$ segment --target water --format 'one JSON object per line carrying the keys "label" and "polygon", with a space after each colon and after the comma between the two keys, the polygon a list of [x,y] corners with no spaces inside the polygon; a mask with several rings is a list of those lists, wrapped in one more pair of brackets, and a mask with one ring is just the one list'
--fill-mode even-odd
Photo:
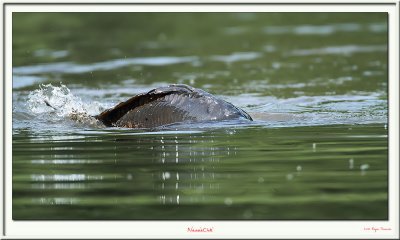
{"label": "water", "polygon": [[[180,13],[96,13],[13,13],[13,219],[229,219],[238,220],[253,219],[276,220],[299,219],[388,219],[387,190],[388,146],[387,103],[387,15],[378,13],[244,13],[240,14]],[[215,123],[177,124],[151,129],[106,128],[90,117],[134,95],[171,83],[182,83],[201,88],[246,110],[255,121],[228,121]],[[55,109],[43,103],[47,100]]]}

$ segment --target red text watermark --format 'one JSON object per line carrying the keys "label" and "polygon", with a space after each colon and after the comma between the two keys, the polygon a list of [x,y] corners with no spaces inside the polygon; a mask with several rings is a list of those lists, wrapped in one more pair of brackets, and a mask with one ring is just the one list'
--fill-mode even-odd
{"label": "red text watermark", "polygon": [[193,227],[188,227],[187,230],[187,232],[192,232],[207,233],[214,232],[214,227],[195,227],[191,226]]}
{"label": "red text watermark", "polygon": [[382,231],[389,231],[393,230],[389,227],[364,227],[364,231],[371,231],[375,232]]}

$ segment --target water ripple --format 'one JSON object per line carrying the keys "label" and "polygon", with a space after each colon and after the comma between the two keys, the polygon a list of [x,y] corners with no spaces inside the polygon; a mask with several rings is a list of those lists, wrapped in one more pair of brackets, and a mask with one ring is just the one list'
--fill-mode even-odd
{"label": "water ripple", "polygon": [[387,46],[385,45],[377,45],[363,46],[349,45],[345,45],[343,46],[331,46],[322,48],[306,49],[297,49],[290,52],[286,55],[293,56],[300,56],[321,55],[350,55],[356,53],[360,53],[381,52],[386,52],[387,50]]}
{"label": "water ripple", "polygon": [[366,25],[363,25],[355,23],[343,23],[341,24],[337,24],[315,25],[309,25],[287,26],[268,26],[263,29],[263,33],[274,35],[286,34],[303,35],[330,35],[339,32],[360,32],[365,28],[372,32],[387,32],[387,23],[374,23]]}
{"label": "water ripple", "polygon": [[220,55],[212,56],[211,59],[215,61],[219,61],[229,63],[240,61],[247,61],[256,59],[262,56],[262,54],[257,52],[236,52],[238,53],[233,53],[229,55]]}
{"label": "water ripple", "polygon": [[89,64],[78,64],[71,62],[64,62],[45,64],[29,66],[13,67],[13,74],[27,75],[32,74],[55,73],[60,73],[77,74],[90,72],[94,71],[105,70],[111,70],[133,65],[163,66],[184,63],[193,62],[197,60],[197,57],[189,56],[185,57],[163,56],[156,57],[151,57],[131,58],[117,59],[101,62]]}

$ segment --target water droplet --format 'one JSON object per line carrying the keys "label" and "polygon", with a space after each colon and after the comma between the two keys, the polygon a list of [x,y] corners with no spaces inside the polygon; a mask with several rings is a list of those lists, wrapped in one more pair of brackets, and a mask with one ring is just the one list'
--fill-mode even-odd
{"label": "water droplet", "polygon": [[364,171],[368,169],[369,168],[369,164],[362,164],[360,167],[361,170]]}
{"label": "water droplet", "polygon": [[259,177],[258,179],[258,183],[263,183],[264,182],[264,178],[263,177]]}
{"label": "water droplet", "polygon": [[353,169],[354,167],[354,159],[352,158],[350,159],[349,160],[349,169]]}
{"label": "water droplet", "polygon": [[301,165],[298,165],[296,168],[296,169],[298,172],[302,171],[302,169]]}
{"label": "water droplet", "polygon": [[224,203],[224,204],[230,206],[228,205],[232,205],[233,201],[231,198],[225,198]]}
{"label": "water droplet", "polygon": [[361,174],[361,175],[365,175],[366,174],[366,170],[370,167],[369,166],[368,164],[363,164],[360,166]]}
{"label": "water droplet", "polygon": [[313,152],[316,152],[316,143],[314,143],[312,144]]}
{"label": "water droplet", "polygon": [[163,180],[171,178],[170,177],[170,173],[168,172],[163,172],[162,176]]}
{"label": "water droplet", "polygon": [[294,178],[293,174],[287,174],[286,177],[287,180],[290,181]]}

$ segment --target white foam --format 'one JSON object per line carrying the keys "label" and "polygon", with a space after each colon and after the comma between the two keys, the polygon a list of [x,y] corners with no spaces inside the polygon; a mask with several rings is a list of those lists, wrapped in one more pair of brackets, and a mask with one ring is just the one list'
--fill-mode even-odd
{"label": "white foam", "polygon": [[35,114],[39,114],[52,120],[55,120],[67,117],[77,122],[95,124],[98,122],[92,116],[97,114],[103,110],[103,107],[100,103],[96,102],[87,103],[82,101],[79,97],[73,95],[70,90],[66,85],[60,84],[60,86],[54,86],[51,84],[42,84],[39,89],[32,91],[28,96],[27,106],[30,111]]}

